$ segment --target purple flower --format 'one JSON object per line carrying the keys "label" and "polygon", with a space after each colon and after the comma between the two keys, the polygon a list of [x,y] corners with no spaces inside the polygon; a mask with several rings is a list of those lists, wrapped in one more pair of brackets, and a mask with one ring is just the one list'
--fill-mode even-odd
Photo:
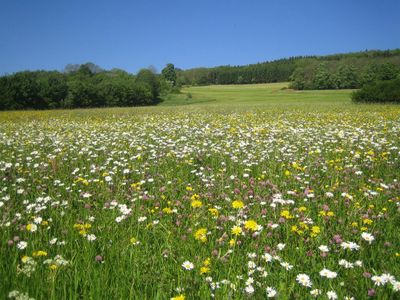
{"label": "purple flower", "polygon": [[372,274],[371,276],[371,273],[367,272],[364,272],[363,275],[365,278],[371,278]]}
{"label": "purple flower", "polygon": [[368,296],[372,297],[376,295],[376,291],[373,289],[368,289]]}

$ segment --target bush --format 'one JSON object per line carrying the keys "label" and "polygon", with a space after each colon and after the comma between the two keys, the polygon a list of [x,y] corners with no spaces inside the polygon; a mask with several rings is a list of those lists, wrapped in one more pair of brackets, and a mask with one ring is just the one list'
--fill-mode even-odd
{"label": "bush", "polygon": [[366,85],[358,91],[354,92],[352,95],[352,100],[355,102],[365,102],[369,103],[376,102],[381,103],[387,102],[391,102],[400,103],[400,78],[398,78],[393,80],[377,81],[369,85]]}

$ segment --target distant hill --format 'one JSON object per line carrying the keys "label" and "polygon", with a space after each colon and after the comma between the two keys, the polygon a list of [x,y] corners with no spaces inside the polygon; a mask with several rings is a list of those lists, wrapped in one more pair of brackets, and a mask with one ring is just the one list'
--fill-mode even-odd
{"label": "distant hill", "polygon": [[291,87],[298,89],[325,89],[348,88],[356,88],[360,87],[364,84],[377,79],[382,79],[375,76],[391,79],[400,73],[400,49],[392,50],[371,50],[359,52],[321,56],[300,56],[253,64],[241,66],[221,66],[209,68],[196,68],[185,70],[177,70],[178,82],[184,85],[236,84],[266,83],[292,81]]}

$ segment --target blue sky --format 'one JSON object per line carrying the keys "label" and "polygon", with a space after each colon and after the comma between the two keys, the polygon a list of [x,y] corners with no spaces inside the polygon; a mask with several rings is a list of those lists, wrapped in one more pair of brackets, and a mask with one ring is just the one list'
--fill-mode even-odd
{"label": "blue sky", "polygon": [[48,0],[0,0],[0,74],[30,69],[62,70],[67,63],[93,62],[107,69],[118,67],[134,73],[144,67],[153,66],[159,71],[171,61],[177,67],[186,69],[191,67],[225,65],[240,65],[299,55],[315,55],[339,53],[369,49],[383,49],[400,48],[400,0],[339,0],[335,1],[311,0],[275,0],[196,0],[156,0],[129,1],[75,0],[66,1]]}

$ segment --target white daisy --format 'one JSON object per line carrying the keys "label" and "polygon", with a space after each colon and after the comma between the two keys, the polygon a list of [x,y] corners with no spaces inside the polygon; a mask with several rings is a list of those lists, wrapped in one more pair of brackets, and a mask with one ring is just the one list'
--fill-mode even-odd
{"label": "white daisy", "polygon": [[336,293],[337,292],[332,291],[328,291],[327,294],[328,299],[333,300],[339,299],[338,298],[338,297]]}
{"label": "white daisy", "polygon": [[182,267],[186,270],[192,270],[194,267],[193,263],[189,262],[190,261],[186,261],[182,263]]}
{"label": "white daisy", "polygon": [[17,244],[17,248],[20,250],[22,250],[26,248],[28,244],[26,241],[21,241]]}
{"label": "white daisy", "polygon": [[337,277],[337,273],[329,270],[325,268],[319,272],[320,276],[329,278],[330,279],[335,278]]}
{"label": "white daisy", "polygon": [[292,269],[293,267],[293,265],[290,265],[290,264],[286,262],[282,262],[281,265],[283,267],[288,271]]}
{"label": "white daisy", "polygon": [[365,232],[364,231],[361,235],[362,238],[370,244],[375,240],[374,236],[372,234]]}
{"label": "white daisy", "polygon": [[267,296],[268,298],[272,298],[276,296],[277,295],[277,291],[274,288],[268,287],[266,289]]}
{"label": "white daisy", "polygon": [[86,237],[88,241],[95,241],[96,240],[96,236],[93,234],[88,234]]}
{"label": "white daisy", "polygon": [[254,287],[251,285],[247,285],[245,288],[245,290],[247,294],[251,294],[254,293]]}
{"label": "white daisy", "polygon": [[312,283],[309,276],[305,274],[300,274],[296,276],[296,281],[303,286],[307,287],[311,287],[312,285]]}
{"label": "white daisy", "polygon": [[317,297],[322,294],[322,291],[318,289],[313,289],[315,290],[311,290],[310,293],[313,297]]}
{"label": "white daisy", "polygon": [[377,287],[378,286],[385,285],[386,283],[384,279],[380,276],[372,276],[371,279]]}
{"label": "white daisy", "polygon": [[317,248],[322,252],[326,252],[325,253],[329,252],[329,247],[325,245],[322,245]]}

